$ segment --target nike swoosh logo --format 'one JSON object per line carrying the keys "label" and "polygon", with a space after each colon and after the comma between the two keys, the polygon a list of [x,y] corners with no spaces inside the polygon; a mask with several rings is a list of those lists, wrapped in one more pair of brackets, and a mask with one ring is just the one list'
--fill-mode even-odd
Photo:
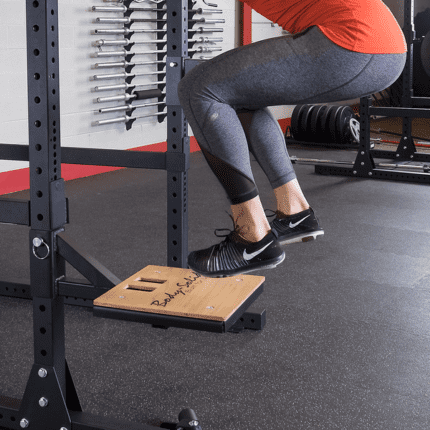
{"label": "nike swoosh logo", "polygon": [[265,246],[261,249],[253,253],[249,254],[247,252],[245,248],[244,253],[243,255],[244,259],[248,261],[254,258],[264,251],[265,249],[273,243],[273,241],[267,245]]}
{"label": "nike swoosh logo", "polygon": [[294,224],[290,222],[289,227],[292,228],[293,228],[297,226],[310,216],[309,214],[308,216],[304,218],[298,222]]}

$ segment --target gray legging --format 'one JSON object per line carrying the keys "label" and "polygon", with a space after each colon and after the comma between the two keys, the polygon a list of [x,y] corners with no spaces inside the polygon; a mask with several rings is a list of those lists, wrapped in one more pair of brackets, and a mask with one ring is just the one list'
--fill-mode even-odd
{"label": "gray legging", "polygon": [[232,205],[245,202],[259,195],[251,169],[249,151],[253,154],[268,178],[273,189],[297,178],[287,151],[284,137],[279,124],[266,107],[270,106],[321,103],[351,100],[381,91],[395,82],[405,68],[406,54],[366,54],[349,51],[333,43],[314,25],[298,35],[272,38],[228,51],[192,69],[179,83],[178,94],[182,108],[208,164],[224,188]]}

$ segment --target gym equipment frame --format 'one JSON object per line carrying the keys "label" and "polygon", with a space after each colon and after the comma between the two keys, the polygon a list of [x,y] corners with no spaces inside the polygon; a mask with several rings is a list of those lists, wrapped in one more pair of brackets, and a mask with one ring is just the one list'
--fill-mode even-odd
{"label": "gym equipment frame", "polygon": [[[162,90],[166,85],[167,127],[168,152],[151,153],[115,150],[72,148],[61,148],[60,135],[60,115],[58,29],[58,0],[26,0],[29,145],[0,144],[0,158],[8,160],[21,160],[30,162],[30,201],[0,198],[0,223],[29,226],[30,280],[27,284],[17,280],[0,280],[0,295],[33,300],[34,360],[23,398],[15,399],[0,395],[0,428],[13,429],[28,428],[32,430],[97,430],[107,429],[154,430],[160,428],[144,424],[128,423],[83,413],[65,355],[64,304],[92,307],[95,316],[143,322],[158,328],[178,327],[222,333],[229,332],[239,333],[246,328],[260,330],[265,325],[265,311],[245,311],[263,291],[264,277],[248,277],[258,281],[247,296],[224,318],[216,320],[183,317],[176,315],[137,312],[126,308],[94,306],[95,299],[106,302],[106,293],[122,282],[98,261],[83,250],[65,232],[65,225],[69,223],[69,202],[65,195],[65,183],[61,176],[61,163],[167,170],[167,267],[187,268],[188,246],[188,191],[187,174],[189,167],[189,140],[186,121],[177,96],[177,87],[183,76],[201,61],[188,58],[189,11],[194,3],[190,0],[177,0],[169,2],[167,22],[168,33],[166,67],[166,81],[156,89],[136,92],[136,99],[163,97]],[[179,423],[162,423],[161,428],[183,430],[202,430],[193,409],[185,409],[179,413]],[[78,270],[89,282],[66,278],[66,261]],[[138,283],[143,279],[129,278],[127,287],[131,290],[149,288]],[[151,282],[162,283],[166,281],[150,279]],[[157,7],[166,5],[164,0]],[[137,291],[127,291],[131,295]]]}
{"label": "gym equipment frame", "polygon": [[[393,180],[407,182],[430,183],[430,173],[427,173],[427,166],[422,167],[423,173],[407,171],[395,171],[381,168],[384,164],[375,165],[374,158],[388,159],[392,158],[401,163],[412,162],[425,162],[430,163],[430,154],[418,153],[412,136],[412,118],[430,118],[430,97],[413,97],[413,66],[414,46],[421,41],[417,39],[414,24],[414,0],[405,0],[404,14],[405,18],[405,36],[408,47],[407,59],[403,77],[403,86],[402,107],[372,107],[372,96],[360,98],[360,138],[356,160],[351,167],[335,166],[341,162],[332,161],[330,165],[329,159],[321,161],[324,165],[315,164],[315,173],[325,175],[332,175],[361,177],[371,179]],[[390,117],[403,117],[403,133],[396,151],[375,150],[370,138],[370,119],[372,115]],[[387,167],[404,168],[417,167],[402,165],[395,165],[386,165]],[[318,159],[313,161],[320,162]]]}

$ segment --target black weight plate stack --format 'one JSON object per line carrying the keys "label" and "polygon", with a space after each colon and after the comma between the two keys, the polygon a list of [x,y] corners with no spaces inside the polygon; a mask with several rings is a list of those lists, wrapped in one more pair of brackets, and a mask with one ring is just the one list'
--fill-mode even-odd
{"label": "black weight plate stack", "polygon": [[338,143],[346,145],[351,143],[352,137],[350,126],[350,121],[353,116],[354,118],[354,112],[352,108],[348,106],[344,106],[338,116],[336,120],[337,140]]}
{"label": "black weight plate stack", "polygon": [[336,121],[338,115],[341,111],[344,108],[341,106],[334,106],[334,109],[333,109],[329,119],[329,125],[330,143],[339,143],[341,142],[337,142],[336,130],[336,126],[337,122]]}
{"label": "black weight plate stack", "polygon": [[304,110],[308,105],[297,105],[294,110],[293,113],[291,123],[291,128],[293,136],[293,139],[297,141],[301,141],[301,117]]}
{"label": "black weight plate stack", "polygon": [[325,108],[320,111],[317,121],[318,138],[318,142],[323,143],[327,143],[328,141],[326,134],[325,121],[326,123],[327,116],[330,110],[330,106],[326,104]]}
{"label": "black weight plate stack", "polygon": [[295,139],[295,137],[297,134],[297,128],[298,126],[297,119],[299,111],[302,105],[296,105],[293,111],[291,119],[291,133],[293,138]]}
{"label": "black weight plate stack", "polygon": [[313,109],[310,122],[310,132],[312,136],[312,141],[317,143],[320,142],[320,136],[321,132],[320,121],[319,121],[322,115],[327,108],[327,106],[325,105],[318,105]]}
{"label": "black weight plate stack", "polygon": [[323,138],[324,136],[324,143],[332,143],[332,141],[330,131],[330,120],[333,114],[333,113],[337,108],[338,107],[332,105],[325,111],[323,117],[321,121],[322,133]]}
{"label": "black weight plate stack", "polygon": [[315,106],[316,105],[307,105],[307,107],[303,112],[301,116],[301,120],[300,122],[301,126],[300,129],[301,129],[300,133],[301,139],[302,141],[311,142],[313,141],[313,137],[310,130],[310,123],[312,111],[314,110]]}

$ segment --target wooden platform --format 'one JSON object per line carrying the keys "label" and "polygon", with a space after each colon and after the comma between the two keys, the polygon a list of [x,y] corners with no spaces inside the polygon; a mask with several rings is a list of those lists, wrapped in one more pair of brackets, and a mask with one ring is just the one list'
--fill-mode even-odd
{"label": "wooden platform", "polygon": [[[265,277],[259,276],[243,275],[224,278],[213,278],[205,277],[189,269],[176,268],[150,265],[146,267],[93,301],[95,316],[115,318],[113,312],[107,312],[107,308],[134,312],[121,315],[127,316],[125,319],[169,326],[184,326],[176,323],[185,320],[197,322],[218,322],[217,326],[223,326],[225,331],[235,323],[258,296],[262,293]],[[146,316],[145,320],[137,317],[136,313]],[[151,318],[151,313],[153,317],[162,316],[166,318],[158,319]]]}

